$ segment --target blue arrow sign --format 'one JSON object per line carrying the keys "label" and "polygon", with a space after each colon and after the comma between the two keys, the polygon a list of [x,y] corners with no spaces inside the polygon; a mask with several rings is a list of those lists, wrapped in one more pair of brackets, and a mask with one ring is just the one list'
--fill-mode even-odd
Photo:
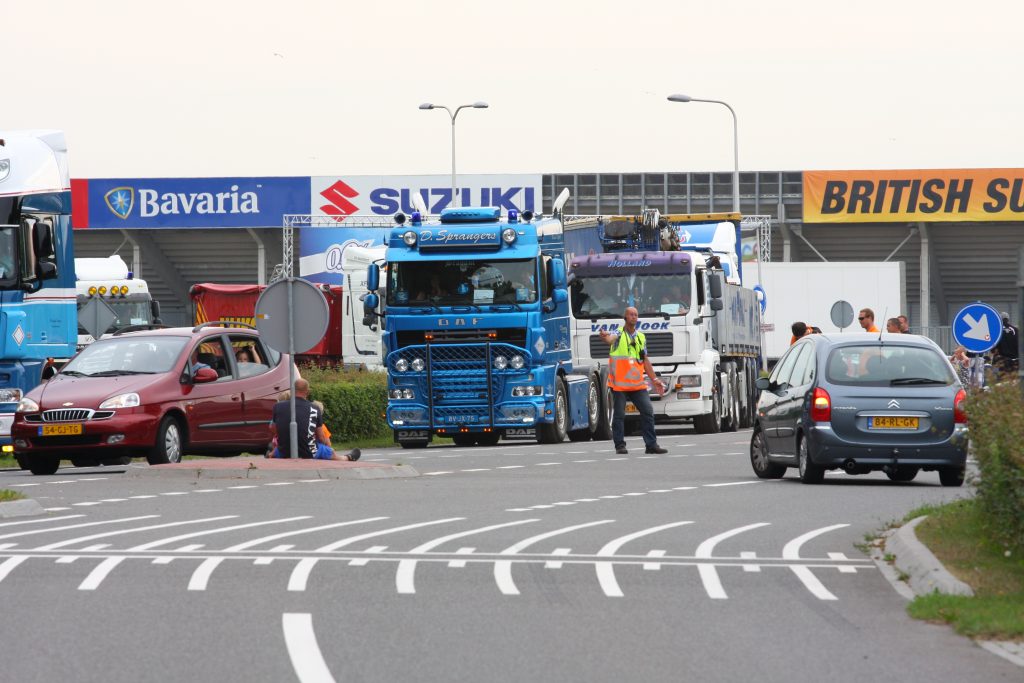
{"label": "blue arrow sign", "polygon": [[993,306],[980,302],[975,302],[964,307],[955,316],[952,323],[952,334],[957,344],[963,345],[967,351],[975,353],[985,353],[996,346],[1002,334],[1002,326],[999,314]]}
{"label": "blue arrow sign", "polygon": [[759,284],[753,287],[753,291],[758,294],[758,299],[761,310],[762,316],[765,312],[767,304],[766,295],[764,288]]}

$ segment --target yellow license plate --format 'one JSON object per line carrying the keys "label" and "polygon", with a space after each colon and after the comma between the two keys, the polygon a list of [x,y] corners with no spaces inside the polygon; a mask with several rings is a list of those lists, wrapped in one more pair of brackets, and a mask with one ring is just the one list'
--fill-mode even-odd
{"label": "yellow license plate", "polygon": [[626,413],[630,413],[634,414],[638,413],[638,408],[637,410],[636,406],[631,403],[627,403],[626,406]]}
{"label": "yellow license plate", "polygon": [[919,417],[893,416],[888,416],[886,417],[874,417],[869,419],[869,429],[900,430],[913,430],[918,428],[919,424]]}
{"label": "yellow license plate", "polygon": [[39,428],[39,436],[55,436],[78,435],[82,434],[83,429],[82,424],[72,423],[70,424],[60,424],[44,425]]}

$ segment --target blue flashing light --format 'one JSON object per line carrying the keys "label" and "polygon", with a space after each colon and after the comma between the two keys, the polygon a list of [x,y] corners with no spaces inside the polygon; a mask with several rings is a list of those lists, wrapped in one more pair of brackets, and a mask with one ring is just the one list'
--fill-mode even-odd
{"label": "blue flashing light", "polygon": [[133,279],[134,275],[133,271],[128,271],[127,274],[127,278],[125,278],[129,280]]}
{"label": "blue flashing light", "polygon": [[422,221],[422,217],[420,211],[414,211],[411,215],[411,223],[414,225],[419,225]]}
{"label": "blue flashing light", "polygon": [[507,217],[507,223],[512,224],[518,223],[519,219],[519,215],[518,211],[514,209],[509,209]]}
{"label": "blue flashing light", "polygon": [[440,217],[441,223],[460,223],[483,222],[496,222],[500,220],[500,208],[496,207],[468,207],[466,208],[451,208],[442,210]]}

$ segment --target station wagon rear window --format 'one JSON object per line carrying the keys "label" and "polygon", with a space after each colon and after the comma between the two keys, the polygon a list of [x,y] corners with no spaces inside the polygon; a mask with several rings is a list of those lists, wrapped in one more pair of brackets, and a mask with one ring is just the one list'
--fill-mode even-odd
{"label": "station wagon rear window", "polygon": [[829,382],[839,384],[873,386],[906,386],[949,385],[956,381],[948,362],[938,351],[926,347],[885,344],[881,345],[858,345],[837,347],[830,353],[826,366],[826,376]]}

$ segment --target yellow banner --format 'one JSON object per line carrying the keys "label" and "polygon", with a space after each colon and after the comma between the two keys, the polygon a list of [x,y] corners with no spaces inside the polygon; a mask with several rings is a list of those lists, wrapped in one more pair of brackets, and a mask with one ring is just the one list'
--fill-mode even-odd
{"label": "yellow banner", "polygon": [[1024,169],[964,169],[956,170],[834,171],[805,171],[803,175],[803,219],[805,223],[944,222],[971,221],[1024,221]]}

